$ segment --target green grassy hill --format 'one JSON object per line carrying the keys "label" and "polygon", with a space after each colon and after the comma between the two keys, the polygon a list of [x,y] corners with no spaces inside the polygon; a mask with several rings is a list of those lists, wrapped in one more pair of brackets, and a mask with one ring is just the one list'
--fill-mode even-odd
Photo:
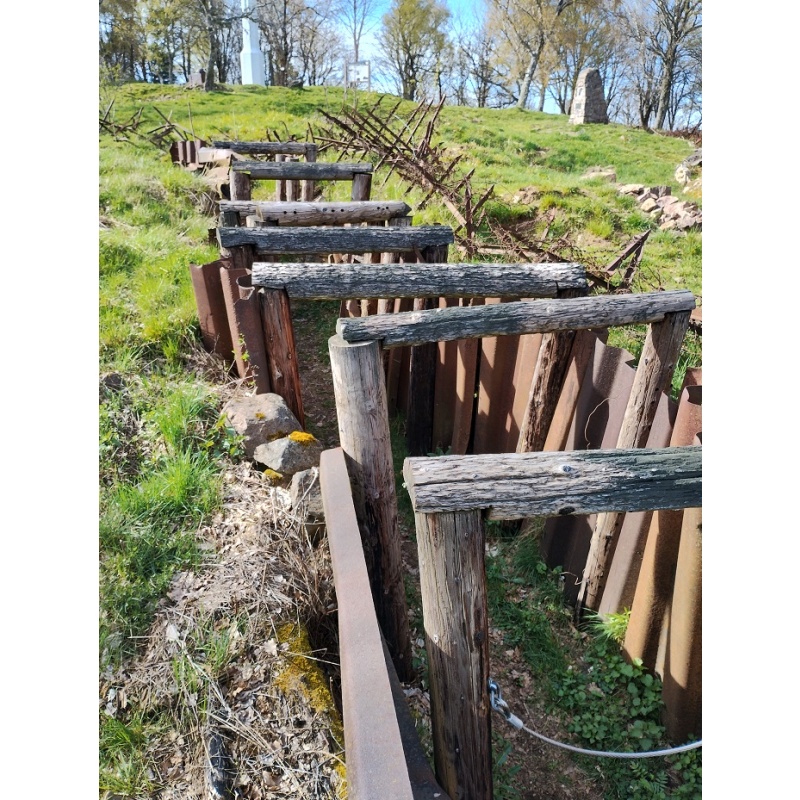
{"label": "green grassy hill", "polygon": [[[121,125],[141,111],[139,128],[123,142],[101,132],[99,154],[100,589],[100,672],[118,667],[134,656],[175,573],[206,565],[213,557],[200,545],[196,533],[222,505],[221,474],[239,446],[219,422],[220,386],[226,375],[204,357],[188,265],[216,260],[218,252],[207,237],[216,220],[208,214],[208,188],[200,177],[172,164],[168,154],[140,135],[164,126],[165,117],[203,139],[263,140],[270,137],[306,139],[308,128],[327,124],[320,109],[336,115],[342,107],[342,90],[327,88],[288,89],[234,86],[210,93],[157,85],[101,86],[100,110]],[[695,150],[689,141],[614,125],[573,127],[564,116],[524,111],[444,107],[434,140],[464,159],[458,168],[474,169],[472,184],[476,193],[493,184],[496,196],[488,208],[497,220],[522,220],[556,252],[568,246],[572,258],[595,268],[612,262],[635,235],[651,230],[632,288],[637,291],[684,288],[702,296],[702,234],[659,231],[653,221],[606,181],[581,177],[590,166],[614,167],[619,183],[668,184],[680,196],[673,174],[677,165]],[[146,796],[153,789],[145,753],[148,738],[163,734],[165,721],[131,708],[119,719],[101,717],[101,786],[116,796]],[[412,206],[415,224],[455,224],[446,207],[435,199],[421,211],[414,208],[425,193],[377,170],[371,191],[374,199],[403,199]],[[682,366],[700,366],[700,338],[688,336]],[[373,104],[378,95],[359,95],[359,104]],[[255,197],[267,197],[267,186],[256,184]],[[331,199],[341,199],[349,189],[340,185]],[[327,149],[320,160],[335,160],[337,154]],[[637,349],[635,340],[610,341]],[[408,113],[412,104],[402,104],[397,113]],[[527,202],[514,202],[524,188]]]}

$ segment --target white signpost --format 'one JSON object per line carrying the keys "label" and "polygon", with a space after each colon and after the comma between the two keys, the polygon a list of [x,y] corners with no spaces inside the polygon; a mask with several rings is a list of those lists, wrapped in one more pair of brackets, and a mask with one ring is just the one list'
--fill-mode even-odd
{"label": "white signpost", "polygon": [[[243,20],[243,48],[240,54],[242,81],[242,85],[265,85],[265,60],[259,46],[259,32],[257,24],[246,16]],[[251,12],[253,0],[240,0],[243,13]]]}
{"label": "white signpost", "polygon": [[369,91],[371,90],[371,84],[370,61],[360,61],[346,64],[346,88],[352,88]]}

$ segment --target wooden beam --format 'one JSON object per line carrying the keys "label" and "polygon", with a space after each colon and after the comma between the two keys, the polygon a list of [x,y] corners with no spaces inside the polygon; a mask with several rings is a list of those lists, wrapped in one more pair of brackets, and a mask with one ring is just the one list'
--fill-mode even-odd
{"label": "wooden beam", "polygon": [[572,299],[524,301],[472,307],[456,307],[352,319],[338,319],[337,332],[348,342],[379,340],[387,348],[419,344],[427,342],[500,335],[601,328],[630,324],[662,321],[670,313],[690,311],[695,305],[695,298],[690,291],[679,290],[633,295],[614,295]]}
{"label": "wooden beam", "polygon": [[251,180],[330,180],[353,181],[357,175],[372,173],[373,167],[370,163],[308,162],[288,162],[234,161],[231,165],[231,169],[237,173],[248,174]]}
{"label": "wooden beam", "polygon": [[[253,266],[253,285],[273,288],[285,288],[291,297],[310,299],[345,299],[351,297],[369,298],[476,297],[554,298],[564,286],[586,287],[585,270],[578,264],[519,264],[421,263],[385,264],[380,269],[372,264],[335,264],[256,262]],[[221,204],[225,210],[231,203]]]}
{"label": "wooden beam", "polygon": [[301,229],[276,227],[266,230],[238,228],[218,228],[217,235],[221,247],[229,248],[241,245],[253,245],[257,253],[353,253],[376,252],[408,252],[423,248],[428,245],[449,244],[454,241],[452,229],[447,226],[432,225],[403,228],[371,227],[337,228],[311,227]]}
{"label": "wooden beam", "polygon": [[345,452],[354,490],[354,501],[361,531],[376,610],[400,680],[408,680],[413,674],[410,640],[397,514],[397,505],[382,357],[378,343],[347,344],[338,335],[329,338],[329,352],[341,447]]}
{"label": "wooden beam", "polygon": [[428,663],[435,773],[438,781],[451,798],[468,798],[472,800],[492,800],[491,711],[488,692],[489,664],[488,616],[484,562],[485,535],[480,512],[476,511],[415,515],[420,571],[420,583]]}
{"label": "wooden beam", "polygon": [[219,203],[221,212],[233,212],[241,215],[260,214],[263,219],[269,219],[282,226],[300,226],[339,225],[347,223],[381,222],[408,214],[410,207],[402,201],[328,202],[223,201]]}
{"label": "wooden beam", "polygon": [[488,509],[489,519],[515,519],[533,516],[579,515],[613,511],[633,511],[688,508],[701,505],[702,456],[700,446],[650,449],[608,450],[411,458],[405,460],[403,474],[416,513],[434,513]]}
{"label": "wooden beam", "polygon": [[233,150],[240,153],[247,154],[273,155],[278,154],[306,155],[311,147],[316,153],[316,145],[300,142],[259,142],[225,141],[219,141],[211,142],[213,147]]}

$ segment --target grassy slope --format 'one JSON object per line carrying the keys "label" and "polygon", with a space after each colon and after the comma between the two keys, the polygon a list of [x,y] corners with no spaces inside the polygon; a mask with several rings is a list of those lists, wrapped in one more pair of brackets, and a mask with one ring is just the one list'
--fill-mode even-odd
{"label": "grassy slope", "polygon": [[[199,213],[195,202],[205,190],[198,178],[171,165],[169,158],[147,142],[120,143],[103,134],[100,149],[100,373],[115,376],[101,392],[100,421],[101,443],[101,639],[103,660],[113,663],[131,654],[137,637],[146,631],[153,609],[175,572],[200,561],[193,532],[218,504],[218,456],[236,447],[216,424],[215,375],[198,367],[198,327],[187,265],[213,260],[217,255],[205,237],[213,221]],[[579,242],[587,264],[605,264],[614,258],[631,237],[652,224],[605,182],[581,180],[581,172],[594,165],[614,165],[620,182],[670,185],[675,166],[693,150],[688,142],[613,125],[574,128],[565,117],[529,112],[444,108],[437,134],[455,152],[465,152],[464,168],[475,167],[474,188],[495,184],[498,201],[493,208],[498,216],[531,218],[537,226],[539,212],[556,210],[550,236],[568,235]],[[116,121],[124,121],[143,106],[142,132],[164,123],[153,107],[203,138],[265,139],[267,130],[304,139],[308,124],[324,124],[319,107],[336,114],[342,105],[340,90],[239,87],[208,94],[171,87],[133,85],[104,91],[103,108],[114,95]],[[701,295],[701,235],[653,232],[648,242],[635,289],[688,288]],[[392,178],[383,186],[379,173],[372,189],[375,198],[404,198],[413,206],[422,195]],[[415,215],[416,223],[453,223],[444,206],[433,204]],[[539,190],[538,209],[513,204],[513,194],[530,185]],[[699,364],[699,346],[685,357],[692,365]],[[268,186],[259,184],[256,195],[268,196]]]}

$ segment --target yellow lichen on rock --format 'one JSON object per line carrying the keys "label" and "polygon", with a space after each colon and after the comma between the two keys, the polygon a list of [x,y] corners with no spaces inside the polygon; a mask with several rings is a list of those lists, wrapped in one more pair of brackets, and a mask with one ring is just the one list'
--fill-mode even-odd
{"label": "yellow lichen on rock", "polygon": [[315,437],[312,434],[297,430],[289,434],[289,439],[303,445],[309,445],[317,441]]}
{"label": "yellow lichen on rock", "polygon": [[281,473],[269,468],[268,468],[263,471],[263,474],[268,481],[273,485],[277,484],[283,481],[284,477]]}

